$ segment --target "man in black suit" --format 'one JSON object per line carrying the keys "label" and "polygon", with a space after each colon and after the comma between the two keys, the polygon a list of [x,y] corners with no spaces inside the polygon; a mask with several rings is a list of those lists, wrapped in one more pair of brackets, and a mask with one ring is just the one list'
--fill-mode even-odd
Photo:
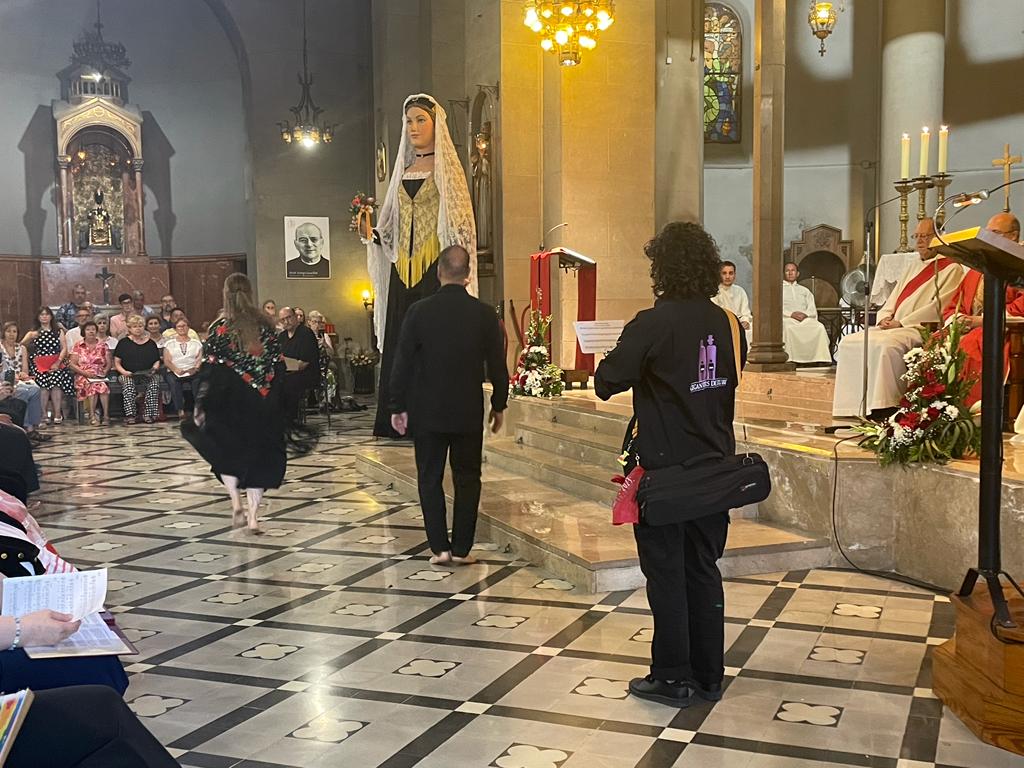
{"label": "man in black suit", "polygon": [[289,417],[293,420],[297,419],[301,401],[309,391],[317,388],[320,380],[318,342],[312,331],[305,324],[300,324],[292,308],[282,306],[277,317],[283,328],[279,335],[281,350],[287,366],[283,390],[284,406]]}
{"label": "man in black suit", "polygon": [[[508,398],[509,381],[502,334],[494,310],[469,294],[466,289],[470,275],[470,255],[460,246],[447,247],[439,256],[438,277],[442,286],[435,294],[411,305],[404,320],[390,380],[392,427],[402,436],[413,427],[420,501],[433,564],[470,564],[476,561],[469,553],[473,545],[481,487],[481,464],[484,409],[482,383],[487,377],[493,385],[489,422],[492,432],[500,430]],[[455,497],[451,541],[448,536],[445,498],[442,484],[445,461],[450,456]]]}

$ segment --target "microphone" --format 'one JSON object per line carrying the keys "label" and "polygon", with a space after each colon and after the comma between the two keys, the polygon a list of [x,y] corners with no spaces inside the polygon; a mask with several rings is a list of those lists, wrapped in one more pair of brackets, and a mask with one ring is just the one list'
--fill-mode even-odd
{"label": "microphone", "polygon": [[990,195],[988,190],[983,189],[970,193],[961,193],[956,195],[951,199],[951,203],[954,208],[960,208],[979,204],[983,201],[988,199]]}

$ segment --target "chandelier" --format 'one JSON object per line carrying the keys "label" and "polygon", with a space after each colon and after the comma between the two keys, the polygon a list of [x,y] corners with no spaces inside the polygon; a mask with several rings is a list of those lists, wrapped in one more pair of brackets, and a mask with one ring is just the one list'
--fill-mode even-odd
{"label": "chandelier", "polygon": [[570,67],[580,64],[582,50],[592,50],[596,47],[599,35],[614,23],[614,0],[587,0],[554,2],[541,0],[525,0],[524,24],[542,37],[540,43],[543,49],[557,54],[561,65]]}
{"label": "chandelier", "polygon": [[[837,22],[837,15],[833,2],[815,2],[811,0],[808,16],[808,21],[813,35],[820,40],[819,54],[823,57],[826,51],[825,44],[825,39],[831,35]],[[845,12],[845,0],[840,10]]]}
{"label": "chandelier", "polygon": [[297,105],[290,108],[295,122],[294,127],[288,120],[278,123],[282,140],[288,143],[296,142],[307,148],[312,148],[321,142],[328,143],[332,142],[334,126],[318,121],[323,110],[316,105],[311,94],[313,79],[308,70],[306,14],[306,2],[303,0],[303,71],[298,77],[301,88],[300,100]]}

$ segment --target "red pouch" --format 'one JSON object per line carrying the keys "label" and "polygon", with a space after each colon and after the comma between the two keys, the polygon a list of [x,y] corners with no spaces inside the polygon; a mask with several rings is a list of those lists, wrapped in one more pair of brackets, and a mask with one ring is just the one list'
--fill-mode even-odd
{"label": "red pouch", "polygon": [[34,361],[36,371],[40,373],[45,373],[49,372],[55,368],[60,356],[58,355],[48,355],[44,356],[37,356]]}
{"label": "red pouch", "polygon": [[639,483],[644,474],[644,469],[638,465],[626,477],[618,476],[612,478],[612,482],[616,483],[621,486],[616,498],[613,503],[612,514],[612,525],[633,524],[638,524],[640,520],[639,507],[636,497]]}

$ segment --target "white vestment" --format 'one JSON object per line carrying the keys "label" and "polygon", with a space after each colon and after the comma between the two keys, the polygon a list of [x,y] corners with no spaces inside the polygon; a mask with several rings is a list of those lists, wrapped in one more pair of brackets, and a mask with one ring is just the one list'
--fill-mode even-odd
{"label": "white vestment", "polygon": [[[924,262],[918,262],[908,269],[877,314],[877,323],[890,318],[898,321],[902,326],[885,330],[875,327],[869,331],[866,411],[896,407],[906,389],[901,377],[907,372],[903,357],[907,351],[922,344],[921,323],[940,322],[942,310],[952,297],[963,277],[963,270],[959,265],[947,259],[934,258]],[[837,366],[833,407],[833,416],[859,415],[863,384],[864,331],[844,336],[838,347],[836,357]],[[914,291],[900,301],[905,288],[922,272],[930,277],[920,283]]]}
{"label": "white vestment", "polygon": [[[783,281],[783,338],[786,351],[790,361],[797,363],[831,363],[831,357],[828,336],[824,327],[817,319],[817,312],[813,294],[805,287],[795,282]],[[807,316],[804,320],[798,321],[790,316],[796,312],[801,312]]]}
{"label": "white vestment", "polygon": [[744,330],[749,348],[752,337],[752,316],[746,291],[741,286],[734,284],[727,287],[720,283],[718,293],[712,300],[717,306],[730,311],[736,315],[741,324],[746,322],[750,327]]}

